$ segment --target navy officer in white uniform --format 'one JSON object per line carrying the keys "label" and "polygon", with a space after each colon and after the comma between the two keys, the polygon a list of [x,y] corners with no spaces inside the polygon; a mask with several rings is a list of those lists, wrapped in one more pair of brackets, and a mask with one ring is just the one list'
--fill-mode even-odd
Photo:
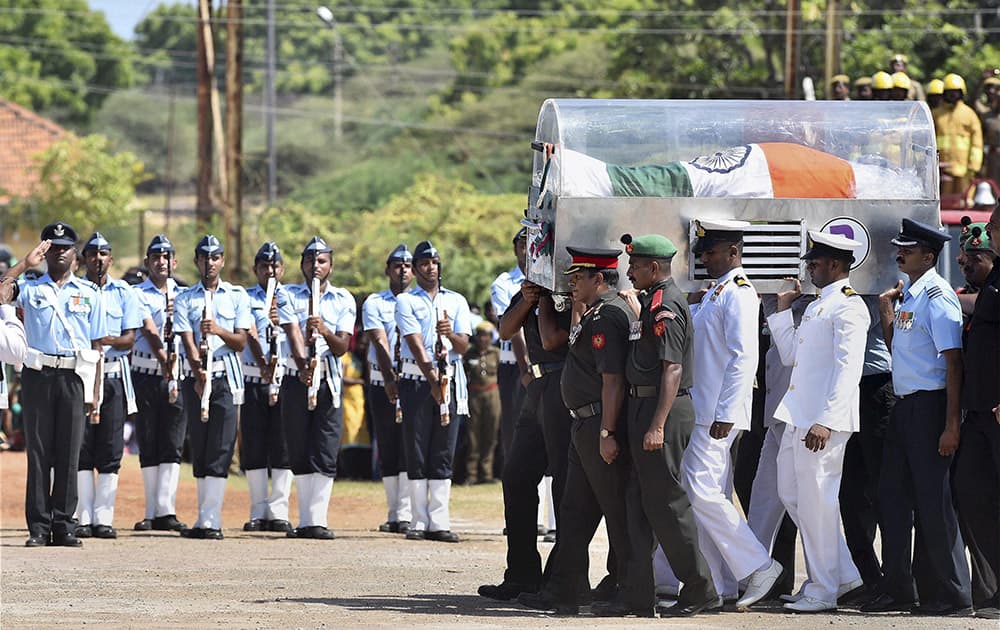
{"label": "navy officer in white uniform", "polygon": [[741,607],[749,606],[767,595],[782,572],[782,565],[772,559],[732,502],[733,467],[731,447],[741,431],[750,430],[752,395],[758,360],[757,322],[760,300],[742,265],[743,236],[750,223],[734,220],[701,220],[696,222],[698,239],[693,250],[716,283],[692,309],[695,354],[693,386],[691,392],[695,413],[695,426],[682,458],[681,479],[688,494],[698,527],[701,550],[711,571],[716,590],[726,598],[735,598],[739,580],[748,580],[747,590],[738,602]]}
{"label": "navy officer in white uniform", "polygon": [[838,594],[863,584],[840,528],[839,491],[847,440],[859,429],[859,389],[870,317],[863,298],[849,286],[849,272],[854,259],[853,252],[861,243],[840,235],[809,231],[810,247],[804,256],[813,285],[821,291],[818,299],[808,305],[799,326],[794,328],[791,305],[802,292],[797,278],[793,289],[779,294],[777,311],[766,319],[783,364],[792,366],[789,386],[774,415],[786,424],[777,458],[779,497],[801,532],[809,580],[802,590],[802,597],[783,606],[788,610],[798,612],[817,612],[836,609]]}
{"label": "navy officer in white uniform", "polygon": [[83,543],[74,534],[73,515],[77,505],[77,472],[84,431],[101,383],[96,380],[97,365],[101,360],[102,339],[107,335],[107,325],[98,288],[93,283],[72,274],[77,257],[77,232],[64,222],[56,222],[43,228],[40,239],[51,244],[45,255],[48,272],[37,279],[23,282],[17,302],[24,322],[28,348],[21,377],[21,395],[27,455],[26,516],[29,534],[26,546],[35,547],[48,545],[78,547]]}

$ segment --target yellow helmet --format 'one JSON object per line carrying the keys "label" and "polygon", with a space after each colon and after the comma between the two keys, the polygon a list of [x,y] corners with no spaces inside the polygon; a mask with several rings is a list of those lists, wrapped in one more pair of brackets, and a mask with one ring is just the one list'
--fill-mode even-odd
{"label": "yellow helmet", "polygon": [[879,71],[872,76],[872,88],[878,90],[887,90],[893,88],[893,81],[891,76],[887,72]]}
{"label": "yellow helmet", "polygon": [[836,74],[831,79],[831,86],[838,83],[842,83],[846,85],[850,85],[850,79],[847,75],[843,74]]}
{"label": "yellow helmet", "polygon": [[908,76],[903,72],[897,72],[891,75],[892,87],[904,89],[909,90],[911,86],[911,82]]}
{"label": "yellow helmet", "polygon": [[927,95],[942,95],[944,90],[944,82],[939,79],[933,79],[928,83],[927,90]]}
{"label": "yellow helmet", "polygon": [[945,91],[950,90],[960,90],[965,93],[966,89],[966,85],[964,79],[959,75],[952,73],[946,75],[943,80],[943,86]]}

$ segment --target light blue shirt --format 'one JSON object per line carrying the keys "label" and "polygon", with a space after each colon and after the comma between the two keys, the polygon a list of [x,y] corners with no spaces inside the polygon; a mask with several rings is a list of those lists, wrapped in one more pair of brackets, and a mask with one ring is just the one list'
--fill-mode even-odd
{"label": "light blue shirt", "polygon": [[[333,286],[328,283],[320,298],[320,313],[326,326],[331,328],[336,332],[344,332],[353,335],[356,321],[356,303],[354,298],[347,290]],[[294,314],[294,319],[299,325],[304,335],[309,312],[309,307],[311,292],[309,284],[294,284],[285,286]],[[327,341],[321,336],[317,337],[316,353],[318,357],[322,357],[329,352]]]}
{"label": "light blue shirt", "polygon": [[[167,303],[167,297],[148,277],[144,282],[132,287],[138,298],[142,311],[142,319],[151,318],[158,330],[162,333],[165,320],[165,314]],[[144,332],[140,328],[133,351],[147,355],[153,355],[152,349]],[[172,278],[168,278],[167,282],[176,300],[177,295],[183,290]]]}
{"label": "light blue shirt", "polygon": [[[257,329],[258,338],[262,351],[266,357],[270,352],[267,329],[272,325],[269,315],[269,305],[265,305],[266,288],[257,284],[245,290],[249,298],[251,313]],[[279,284],[275,291],[279,324],[276,328],[276,339],[278,346],[279,361],[288,356],[287,340],[282,325],[298,322],[294,308],[284,286]],[[244,350],[242,359],[245,364],[252,365],[257,365],[248,343]]]}
{"label": "light blue shirt", "polygon": [[[391,290],[387,289],[381,292],[372,294],[367,297],[362,307],[362,326],[364,331],[383,329],[388,337],[388,346],[391,356],[394,352],[397,336],[397,329],[395,319],[395,311],[397,300],[396,296]],[[369,345],[368,356],[369,364],[374,368],[379,368],[374,343]]]}
{"label": "light blue shirt", "polygon": [[69,356],[78,350],[92,348],[92,342],[107,335],[107,324],[100,292],[94,283],[72,276],[60,287],[46,274],[37,279],[23,282],[16,305],[23,310],[26,337],[29,347],[46,354]]}
{"label": "light blue shirt", "polygon": [[[112,336],[121,336],[123,332],[141,328],[143,320],[143,310],[138,297],[130,285],[120,279],[109,279],[101,289],[103,296],[103,302],[107,320],[107,335]],[[104,359],[115,359],[128,354],[131,350],[119,350],[109,346],[104,346]]]}
{"label": "light blue shirt", "polygon": [[495,280],[491,286],[491,300],[498,318],[502,316],[509,306],[512,298],[519,290],[525,279],[525,276],[518,266],[514,268],[506,272],[500,274]]}
{"label": "light blue shirt", "polygon": [[962,314],[959,301],[953,289],[934,269],[930,269],[915,282],[906,284],[903,289],[903,301],[897,308],[894,319],[892,344],[893,364],[892,374],[894,391],[897,396],[903,396],[918,391],[932,391],[944,389],[946,385],[946,361],[941,352],[962,347]]}
{"label": "light blue shirt", "polygon": [[[429,356],[433,357],[433,350],[437,339],[436,330],[437,312],[447,312],[454,333],[472,335],[470,310],[466,299],[459,293],[443,288],[437,292],[433,300],[423,288],[417,286],[409,292],[397,296],[395,320],[401,334],[405,336],[417,333],[421,334],[424,347]],[[404,359],[415,360],[408,344],[402,343],[401,354]],[[463,355],[450,348],[449,355],[449,362],[460,362]]]}
{"label": "light blue shirt", "polygon": [[[243,288],[220,280],[213,297],[214,318],[219,326],[230,332],[240,329],[249,330],[253,322],[248,295]],[[201,344],[200,326],[203,316],[205,301],[205,289],[201,282],[185,290],[175,297],[174,320],[174,331],[179,334],[189,332],[193,334],[195,345]],[[237,352],[223,342],[220,337],[213,335],[209,337],[209,345],[213,352],[214,359]]]}

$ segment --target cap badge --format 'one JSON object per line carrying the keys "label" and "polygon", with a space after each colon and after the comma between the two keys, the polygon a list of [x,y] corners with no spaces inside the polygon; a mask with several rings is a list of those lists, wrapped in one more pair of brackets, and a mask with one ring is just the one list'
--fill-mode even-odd
{"label": "cap badge", "polygon": [[63,225],[61,224],[57,224],[53,230],[53,234],[58,237],[61,237],[65,235],[65,229]]}

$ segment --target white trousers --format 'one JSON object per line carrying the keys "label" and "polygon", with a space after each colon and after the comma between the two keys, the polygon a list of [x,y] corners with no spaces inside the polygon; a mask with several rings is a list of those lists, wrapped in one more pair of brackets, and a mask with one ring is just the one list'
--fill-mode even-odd
{"label": "white trousers", "polygon": [[747,515],[748,525],[759,541],[769,553],[773,552],[773,546],[779,529],[785,514],[785,507],[778,494],[777,458],[786,423],[777,421],[768,428],[761,450],[756,474],[752,483],[751,498]]}
{"label": "white trousers", "polygon": [[683,455],[681,466],[681,482],[688,494],[698,527],[700,548],[711,571],[717,592],[725,596],[738,594],[737,581],[746,578],[755,571],[770,564],[770,557],[732,501],[733,485],[733,471],[730,448],[740,432],[733,429],[725,439],[715,439],[710,436],[708,426],[696,425]]}
{"label": "white trousers", "polygon": [[841,529],[839,501],[839,492],[846,445],[851,433],[833,431],[825,448],[815,453],[807,449],[803,442],[808,430],[789,425],[785,428],[777,458],[778,476],[778,491],[782,502],[799,529],[805,554],[809,580],[802,591],[804,595],[826,602],[835,603],[839,586],[861,579],[852,559]]}

